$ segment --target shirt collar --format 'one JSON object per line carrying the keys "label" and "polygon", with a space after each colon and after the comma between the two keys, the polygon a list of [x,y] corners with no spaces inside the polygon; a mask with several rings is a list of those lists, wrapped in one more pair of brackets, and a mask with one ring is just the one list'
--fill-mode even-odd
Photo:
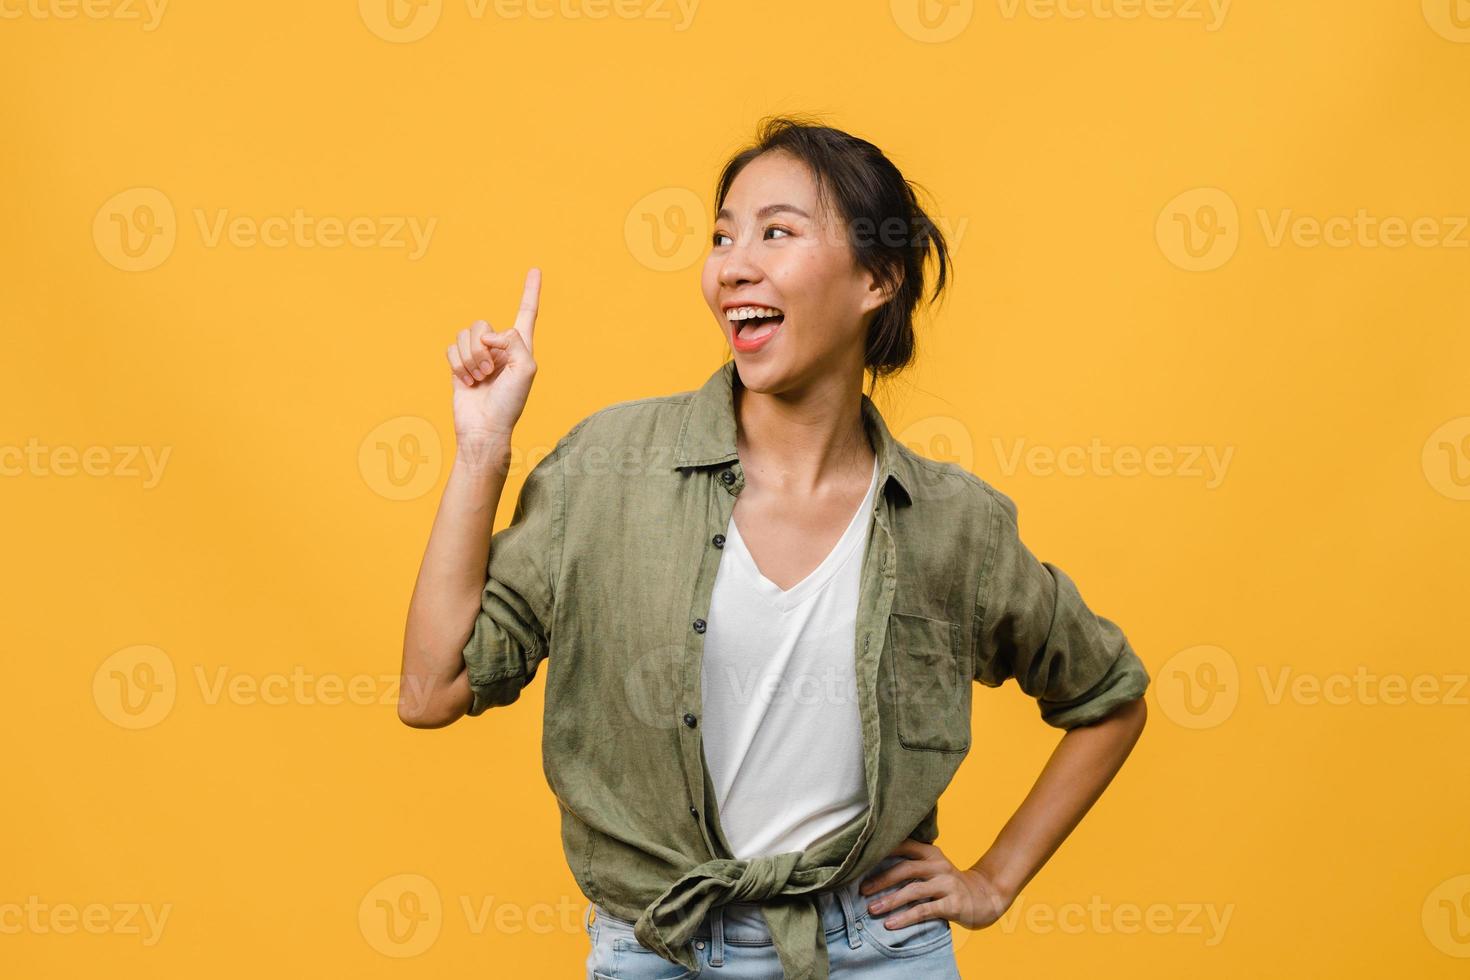
{"label": "shirt collar", "polygon": [[[674,449],[674,468],[722,463],[737,458],[734,401],[735,361],[724,362],[696,391],[686,406],[684,419]],[[907,451],[891,434],[881,414],[865,391],[861,396],[861,407],[864,421],[875,447],[880,492],[891,481],[899,488],[906,502],[911,502],[913,490],[917,483]]]}

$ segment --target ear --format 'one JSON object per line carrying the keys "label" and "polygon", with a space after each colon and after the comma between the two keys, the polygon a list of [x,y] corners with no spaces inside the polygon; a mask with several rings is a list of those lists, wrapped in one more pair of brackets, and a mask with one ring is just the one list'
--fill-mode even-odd
{"label": "ear", "polygon": [[863,314],[878,309],[892,299],[897,290],[898,283],[893,284],[886,288],[877,281],[875,276],[870,273],[865,276],[866,289],[861,306]]}

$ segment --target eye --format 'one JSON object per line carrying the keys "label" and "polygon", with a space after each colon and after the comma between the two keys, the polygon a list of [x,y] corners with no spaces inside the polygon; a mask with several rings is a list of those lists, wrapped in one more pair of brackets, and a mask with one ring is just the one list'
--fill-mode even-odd
{"label": "eye", "polygon": [[[777,225],[771,225],[765,229],[768,235],[772,232],[781,232],[784,236],[791,237],[794,233],[790,229]],[[711,244],[717,248],[721,243],[720,239],[724,238],[729,240],[729,236],[722,232],[717,231],[712,234]]]}

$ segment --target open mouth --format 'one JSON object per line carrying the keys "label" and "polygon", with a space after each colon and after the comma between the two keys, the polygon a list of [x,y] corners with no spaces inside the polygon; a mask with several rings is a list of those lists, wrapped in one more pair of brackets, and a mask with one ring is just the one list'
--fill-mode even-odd
{"label": "open mouth", "polygon": [[742,307],[727,311],[726,316],[735,332],[736,336],[745,341],[755,341],[769,334],[784,321],[784,312],[778,309],[769,307]]}

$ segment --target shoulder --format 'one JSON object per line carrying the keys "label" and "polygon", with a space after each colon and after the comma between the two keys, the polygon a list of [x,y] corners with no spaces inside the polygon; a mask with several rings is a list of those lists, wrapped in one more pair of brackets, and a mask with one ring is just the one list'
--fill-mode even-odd
{"label": "shoulder", "polygon": [[604,480],[609,476],[649,476],[669,470],[695,390],[620,401],[607,405],[580,418],[557,443],[556,455],[563,458],[562,468],[569,475],[584,475]]}
{"label": "shoulder", "polygon": [[686,391],[671,394],[621,401],[603,407],[585,416],[575,423],[563,438],[567,442],[584,445],[639,444],[672,426],[676,434],[694,392]]}
{"label": "shoulder", "polygon": [[1011,497],[977,474],[952,461],[934,459],[923,455],[899,440],[895,445],[917,489],[914,496],[918,501],[939,503],[951,508],[958,508],[974,517],[992,519],[999,513],[1008,514],[1013,521],[1016,514],[1016,506]]}

